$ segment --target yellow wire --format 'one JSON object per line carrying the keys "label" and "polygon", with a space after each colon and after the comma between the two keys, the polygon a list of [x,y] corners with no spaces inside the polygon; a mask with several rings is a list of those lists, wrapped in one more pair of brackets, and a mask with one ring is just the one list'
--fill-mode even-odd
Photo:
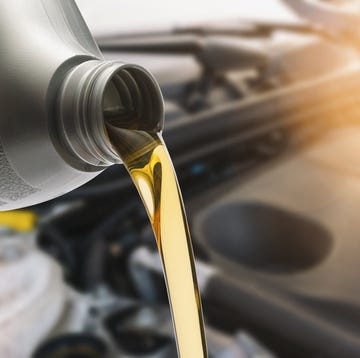
{"label": "yellow wire", "polygon": [[19,232],[30,232],[35,228],[37,220],[36,214],[30,211],[22,210],[15,211],[0,212],[0,227],[5,227],[13,230]]}

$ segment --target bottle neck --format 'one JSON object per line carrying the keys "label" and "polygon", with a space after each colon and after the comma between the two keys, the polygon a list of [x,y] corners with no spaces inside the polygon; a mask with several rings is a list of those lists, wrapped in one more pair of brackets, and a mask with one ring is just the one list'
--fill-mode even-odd
{"label": "bottle neck", "polygon": [[106,129],[106,121],[125,129],[134,129],[160,132],[163,126],[163,101],[160,89],[152,75],[139,66],[126,64],[119,62],[91,60],[83,63],[71,70],[65,78],[60,90],[58,100],[58,113],[56,127],[57,146],[65,159],[73,166],[80,170],[89,171],[101,170],[113,164],[121,163],[120,159],[112,148]]}

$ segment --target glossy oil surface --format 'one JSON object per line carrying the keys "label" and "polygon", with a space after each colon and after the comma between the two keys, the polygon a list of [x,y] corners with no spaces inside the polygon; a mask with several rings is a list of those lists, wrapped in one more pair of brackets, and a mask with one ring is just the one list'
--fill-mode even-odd
{"label": "glossy oil surface", "polygon": [[177,179],[170,156],[160,134],[136,130],[122,129],[109,124],[107,126],[110,141],[124,163],[134,182],[145,206],[153,228],[162,262],[172,314],[177,342],[179,357],[184,358],[196,358],[207,357],[207,352],[203,319],[200,297],[197,282],[191,240],[182,198]]}

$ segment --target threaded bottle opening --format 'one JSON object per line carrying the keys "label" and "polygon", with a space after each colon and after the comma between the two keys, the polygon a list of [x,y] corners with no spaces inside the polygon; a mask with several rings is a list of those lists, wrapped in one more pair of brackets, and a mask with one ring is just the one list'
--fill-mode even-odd
{"label": "threaded bottle opening", "polygon": [[106,122],[116,127],[127,129],[134,129],[158,132],[162,130],[163,124],[163,101],[159,87],[152,75],[139,66],[107,61],[88,61],[78,66],[68,74],[60,91],[59,104],[59,117],[57,121],[57,132],[56,139],[61,153],[70,164],[81,170],[90,171],[100,170],[110,165],[121,162],[119,157],[113,150],[108,138],[106,128]]}

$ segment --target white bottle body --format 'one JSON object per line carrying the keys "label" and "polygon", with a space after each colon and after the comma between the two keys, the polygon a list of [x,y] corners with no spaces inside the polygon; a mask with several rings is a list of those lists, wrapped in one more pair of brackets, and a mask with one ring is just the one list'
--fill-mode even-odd
{"label": "white bottle body", "polygon": [[58,94],[68,73],[75,68],[89,61],[103,61],[103,57],[87,27],[74,1],[70,0],[16,0],[16,1],[0,1],[0,211],[20,208],[46,201],[75,189],[98,175],[106,166],[93,167],[89,170],[83,170],[67,161],[54,143],[53,122],[57,118]]}

